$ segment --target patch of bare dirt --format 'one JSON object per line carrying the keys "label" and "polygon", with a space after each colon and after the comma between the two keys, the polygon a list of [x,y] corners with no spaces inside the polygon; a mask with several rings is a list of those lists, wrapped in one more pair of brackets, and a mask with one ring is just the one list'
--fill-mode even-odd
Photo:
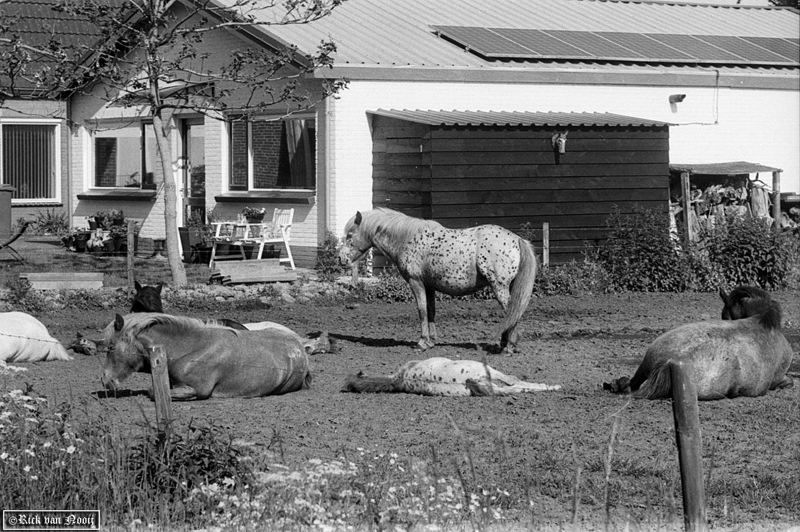
{"label": "patch of bare dirt", "polygon": [[[603,522],[603,464],[615,422],[617,426],[611,480],[611,512],[620,519],[628,515],[645,523],[649,516],[670,514],[668,487],[679,483],[670,401],[632,401],[602,391],[602,382],[634,372],[649,343],[661,332],[689,321],[717,318],[722,306],[715,293],[594,295],[534,298],[523,320],[522,354],[506,357],[492,354],[502,313],[495,301],[448,301],[437,303],[438,346],[421,355],[411,349],[418,338],[416,311],[412,304],[362,304],[355,306],[278,305],[268,310],[218,313],[245,322],[269,320],[284,324],[303,334],[326,329],[337,341],[337,352],[313,356],[313,384],[310,390],[261,399],[221,400],[173,404],[179,427],[192,422],[214,425],[263,448],[289,464],[356,454],[358,449],[418,457],[442,467],[474,467],[481,482],[509,490],[513,506],[521,508],[522,520],[553,527],[569,519],[575,471],[582,468],[581,511],[587,527],[598,528]],[[724,506],[736,495],[767,493],[763,484],[787,479],[800,486],[800,380],[794,388],[771,392],[766,397],[700,403],[710,518],[719,526],[731,525],[738,530],[757,530],[761,527],[800,521],[800,508],[788,506],[791,494],[784,500],[747,501],[738,507]],[[535,382],[562,385],[563,390],[505,398],[440,398],[398,394],[362,395],[339,392],[346,377],[361,371],[371,375],[387,375],[409,360],[430,356],[485,360],[496,369]],[[55,401],[70,401],[105,410],[114,420],[135,430],[143,417],[154,420],[154,404],[144,395],[99,399],[91,394],[99,390],[102,359],[78,354],[73,362],[27,364],[28,371],[1,385],[6,388],[27,386]],[[68,346],[78,331],[96,337],[113,316],[106,312],[66,312],[39,316],[55,336]],[[800,349],[800,293],[787,291],[774,294],[785,310],[787,335],[796,353]],[[137,374],[124,383],[135,393],[150,387],[149,375]],[[790,372],[800,378],[800,360],[796,357]],[[215,317],[207,312],[189,315]]]}

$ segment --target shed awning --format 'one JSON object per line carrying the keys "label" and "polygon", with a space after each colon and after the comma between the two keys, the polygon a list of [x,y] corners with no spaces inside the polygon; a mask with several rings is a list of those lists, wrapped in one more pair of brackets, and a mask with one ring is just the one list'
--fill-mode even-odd
{"label": "shed awning", "polygon": [[767,166],[756,163],[741,161],[714,163],[690,164],[670,164],[670,172],[687,172],[691,174],[720,175],[737,175],[764,172],[781,172],[781,169]]}
{"label": "shed awning", "polygon": [[653,120],[608,113],[580,112],[537,112],[503,111],[413,110],[378,109],[368,113],[433,126],[656,126],[660,127],[674,124]]}

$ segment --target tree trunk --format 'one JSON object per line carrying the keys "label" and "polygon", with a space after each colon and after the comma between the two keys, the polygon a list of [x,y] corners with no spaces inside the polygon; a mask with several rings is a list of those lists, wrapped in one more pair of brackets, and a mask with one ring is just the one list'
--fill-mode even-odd
{"label": "tree trunk", "polygon": [[166,250],[168,262],[172,275],[174,286],[178,288],[186,286],[188,282],[184,266],[179,253],[179,239],[176,208],[177,200],[177,191],[174,168],[169,139],[160,113],[153,113],[153,124],[158,152],[158,157],[161,163],[164,188],[164,210],[166,245]]}

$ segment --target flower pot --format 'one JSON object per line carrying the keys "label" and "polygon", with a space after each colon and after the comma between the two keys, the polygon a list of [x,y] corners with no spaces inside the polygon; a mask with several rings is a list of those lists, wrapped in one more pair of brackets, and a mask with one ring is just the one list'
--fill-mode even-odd
{"label": "flower pot", "polygon": [[95,229],[103,227],[103,226],[105,222],[105,217],[95,216],[97,217],[94,217],[96,227],[95,228]]}
{"label": "flower pot", "polygon": [[114,251],[120,254],[126,250],[127,246],[127,237],[115,237],[113,240],[114,247]]}
{"label": "flower pot", "polygon": [[96,220],[97,219],[89,219],[88,222],[90,231],[91,230],[95,230],[98,228],[98,224]]}
{"label": "flower pot", "polygon": [[262,216],[258,216],[260,217],[246,217],[247,224],[248,223],[254,224],[258,224],[262,223],[264,217]]}
{"label": "flower pot", "polygon": [[104,251],[106,255],[107,254],[113,254],[115,250],[115,243],[113,239],[109,239],[111,240],[104,240],[103,242],[102,251]]}
{"label": "flower pot", "polygon": [[76,253],[77,252],[86,252],[86,244],[89,239],[89,234],[79,234],[75,236],[74,243]]}

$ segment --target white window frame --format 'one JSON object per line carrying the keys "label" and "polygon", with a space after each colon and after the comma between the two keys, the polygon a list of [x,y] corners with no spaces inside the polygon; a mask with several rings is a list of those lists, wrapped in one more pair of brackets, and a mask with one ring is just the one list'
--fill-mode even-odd
{"label": "white window frame", "polygon": [[[301,192],[305,193],[311,191],[316,192],[318,184],[318,175],[315,175],[315,186],[312,188],[254,188],[254,146],[252,132],[252,122],[267,121],[284,122],[288,120],[312,120],[317,121],[317,112],[304,112],[281,117],[258,116],[248,119],[247,124],[247,192],[270,192],[274,191],[289,192]],[[225,156],[224,164],[225,172],[225,192],[230,191],[230,165],[229,154],[232,131],[231,122],[226,122],[224,145],[222,151]],[[316,159],[318,154],[314,153],[315,165],[315,174],[319,174]],[[319,138],[315,138],[315,145],[318,145]],[[315,127],[315,137],[318,129]]]}
{"label": "white window frame", "polygon": [[[137,118],[135,119],[122,119],[104,120],[96,124],[94,128],[83,127],[85,134],[84,152],[85,156],[84,173],[86,177],[84,185],[84,190],[116,190],[120,189],[135,190],[157,190],[160,183],[156,183],[156,188],[145,188],[141,186],[135,188],[131,187],[118,186],[106,187],[96,185],[96,133],[97,129],[108,130],[121,129],[125,127],[137,127],[142,134],[146,136],[148,128],[152,128],[151,124],[146,120]],[[145,175],[142,171],[142,181]],[[140,152],[140,161],[143,154]]]}
{"label": "white window frame", "polygon": [[[53,139],[55,168],[55,185],[54,183],[55,194],[55,198],[12,198],[11,203],[14,205],[34,204],[39,205],[53,205],[62,203],[62,168],[61,149],[62,121],[59,119],[33,119],[11,118],[0,118],[0,147],[2,146],[3,125],[41,125],[54,126],[54,135]],[[2,171],[2,157],[4,156],[0,148],[0,183],[6,183],[4,176],[1,175]]]}

